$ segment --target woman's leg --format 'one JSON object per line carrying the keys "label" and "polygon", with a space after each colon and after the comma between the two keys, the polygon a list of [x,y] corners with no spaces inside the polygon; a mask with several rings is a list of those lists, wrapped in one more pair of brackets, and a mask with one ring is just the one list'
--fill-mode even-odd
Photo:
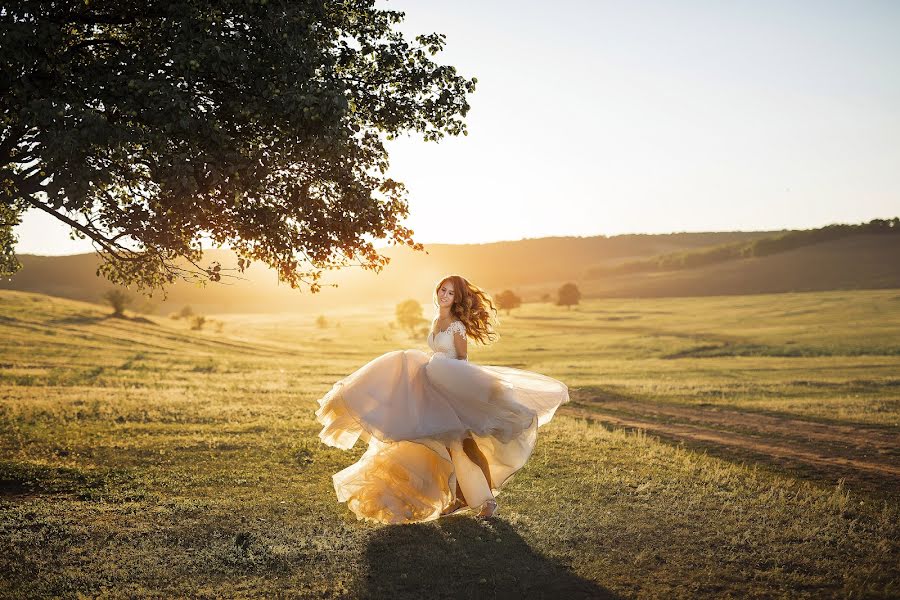
{"label": "woman's leg", "polygon": [[480,468],[487,482],[489,488],[493,489],[493,481],[490,471],[490,467],[487,458],[473,438],[469,437],[463,440],[462,445],[465,452],[469,459]]}
{"label": "woman's leg", "polygon": [[456,474],[458,486],[462,491],[468,506],[475,508],[487,501],[494,498],[482,468],[471,460],[465,451],[463,442],[454,441],[450,449],[451,458]]}

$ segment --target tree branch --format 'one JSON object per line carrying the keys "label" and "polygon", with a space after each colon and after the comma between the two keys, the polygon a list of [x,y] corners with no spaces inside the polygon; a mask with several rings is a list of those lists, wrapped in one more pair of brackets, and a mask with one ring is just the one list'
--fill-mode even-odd
{"label": "tree branch", "polygon": [[74,13],[65,14],[49,15],[41,18],[42,20],[53,23],[64,24],[103,25],[103,24],[114,25],[125,25],[132,24],[144,19],[163,19],[166,15],[162,12],[148,12],[144,13],[128,13],[119,15],[109,14],[83,13],[78,14]]}
{"label": "tree branch", "polygon": [[68,49],[63,56],[67,59],[80,50],[93,46],[102,45],[107,45],[114,46],[122,50],[127,50],[128,46],[119,40],[113,39],[86,39],[75,44]]}
{"label": "tree branch", "polygon": [[84,234],[100,246],[107,252],[118,260],[127,261],[137,260],[141,257],[137,256],[128,257],[122,255],[116,250],[122,250],[134,254],[134,252],[126,248],[113,244],[106,238],[95,231],[39,202],[27,196],[23,198],[30,205],[43,211],[59,219]]}

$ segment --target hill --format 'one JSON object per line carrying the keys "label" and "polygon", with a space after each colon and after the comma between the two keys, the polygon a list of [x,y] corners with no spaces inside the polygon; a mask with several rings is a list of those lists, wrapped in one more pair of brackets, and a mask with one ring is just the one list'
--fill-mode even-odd
{"label": "hill", "polygon": [[[336,284],[315,295],[279,284],[273,271],[260,264],[253,264],[241,278],[203,287],[180,281],[168,289],[165,300],[159,292],[150,301],[140,300],[135,307],[147,313],[167,314],[188,305],[200,313],[283,312],[319,310],[377,304],[392,304],[410,297],[429,304],[432,285],[445,273],[460,273],[493,293],[512,288],[526,303],[554,297],[559,286],[570,281],[576,282],[586,297],[673,297],[852,289],[900,288],[900,234],[869,233],[865,226],[832,226],[818,229],[789,232],[725,232],[546,238],[467,245],[434,244],[421,253],[393,246],[383,251],[392,261],[380,275],[354,268],[326,274],[326,281]],[[98,259],[94,254],[54,257],[25,255],[20,258],[24,268],[9,280],[0,282],[0,289],[26,291],[97,303],[111,284],[96,275]],[[207,250],[204,263],[218,261],[225,267],[236,264],[236,257],[228,250]]]}
{"label": "hill", "polygon": [[717,263],[699,267],[671,271],[630,273],[586,280],[581,284],[584,294],[595,297],[652,297],[725,295],[836,290],[900,288],[900,236],[860,235],[802,247],[772,255]]}
{"label": "hill", "polygon": [[900,218],[896,217],[888,220],[878,219],[857,225],[835,224],[816,229],[792,231],[768,237],[708,247],[697,250],[686,250],[635,261],[631,261],[617,265],[596,267],[588,273],[588,277],[599,278],[603,276],[648,271],[662,271],[695,268],[721,262],[767,256],[807,246],[859,235],[900,235]]}
{"label": "hill", "polygon": [[[709,233],[641,234],[613,236],[541,238],[483,244],[450,245],[442,244],[427,245],[425,253],[394,247],[383,250],[392,261],[381,274],[351,268],[325,275],[327,280],[338,285],[314,295],[279,285],[274,272],[259,264],[252,265],[245,274],[246,279],[201,288],[181,281],[171,287],[164,303],[159,293],[153,300],[158,304],[150,312],[167,313],[189,304],[201,312],[275,312],[358,305],[362,296],[366,302],[393,302],[410,296],[428,303],[432,286],[442,275],[453,272],[460,273],[495,293],[507,287],[517,289],[526,301],[539,299],[543,294],[554,292],[559,281],[581,280],[587,272],[599,265],[613,265],[639,258],[719,244],[746,242],[768,236],[772,232],[713,232]],[[23,268],[7,281],[0,281],[0,288],[46,294],[84,301],[98,302],[101,294],[112,285],[96,275],[98,258],[93,254],[54,257],[26,255],[19,256]],[[231,251],[212,250],[205,253],[205,264],[217,260],[225,267],[237,262]]]}

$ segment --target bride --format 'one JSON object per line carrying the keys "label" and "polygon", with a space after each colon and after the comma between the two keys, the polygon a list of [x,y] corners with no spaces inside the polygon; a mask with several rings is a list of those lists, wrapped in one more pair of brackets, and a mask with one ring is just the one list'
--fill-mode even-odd
{"label": "bride", "polygon": [[349,450],[360,438],[369,445],[359,461],[332,476],[337,498],[360,518],[383,523],[426,522],[467,507],[480,517],[491,518],[497,510],[496,496],[505,482],[525,464],[535,446],[537,427],[550,421],[559,405],[568,400],[568,389],[564,383],[540,374],[507,367],[477,365],[467,361],[467,340],[485,344],[497,338],[491,323],[497,312],[488,294],[459,275],[445,276],[435,288],[434,301],[439,310],[427,339],[431,355],[415,349],[392,351],[376,358],[341,380],[320,400],[316,418],[324,426],[318,437],[327,445]]}

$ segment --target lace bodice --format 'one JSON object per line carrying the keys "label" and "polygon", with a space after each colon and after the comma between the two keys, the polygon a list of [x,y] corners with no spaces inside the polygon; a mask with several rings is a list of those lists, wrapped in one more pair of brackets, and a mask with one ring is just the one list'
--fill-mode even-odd
{"label": "lace bodice", "polygon": [[461,335],[464,339],[466,335],[466,330],[464,324],[459,320],[454,321],[445,329],[433,334],[433,326],[428,335],[427,342],[432,351],[436,354],[440,353],[452,358],[458,358],[455,346],[454,335]]}

